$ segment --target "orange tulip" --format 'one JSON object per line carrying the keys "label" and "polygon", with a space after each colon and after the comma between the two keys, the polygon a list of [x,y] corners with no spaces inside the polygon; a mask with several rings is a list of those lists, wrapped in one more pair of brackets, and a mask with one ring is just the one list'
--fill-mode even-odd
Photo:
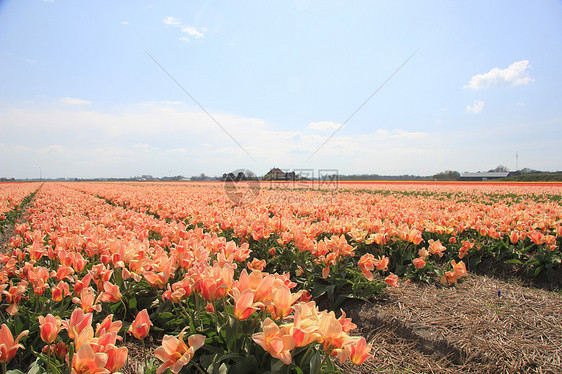
{"label": "orange tulip", "polygon": [[388,277],[385,278],[385,281],[389,286],[396,287],[398,286],[398,276],[394,275],[396,274],[391,273]]}
{"label": "orange tulip", "polygon": [[30,332],[27,330],[21,332],[14,341],[12,333],[6,325],[2,324],[0,328],[0,363],[7,363],[15,357],[16,353],[19,348],[24,348],[23,345],[18,343],[20,339],[28,334]]}
{"label": "orange tulip", "polygon": [[129,329],[129,333],[132,333],[137,339],[142,340],[148,335],[150,328],[153,324],[151,322],[148,314],[146,309],[144,309],[138,313],[135,319],[131,325]]}
{"label": "orange tulip", "polygon": [[372,272],[374,270],[376,261],[375,257],[371,254],[365,254],[359,259],[358,264],[359,268],[360,268],[362,273],[367,280],[372,281],[374,278]]}
{"label": "orange tulip", "polygon": [[350,346],[351,350],[350,356],[351,360],[355,365],[359,365],[363,363],[367,358],[371,357],[369,353],[371,349],[371,345],[367,345],[365,338],[361,337],[358,341]]}
{"label": "orange tulip", "polygon": [[103,286],[104,290],[100,297],[102,302],[108,302],[113,303],[117,302],[121,300],[121,295],[120,290],[118,285],[115,285],[109,282],[104,282]]}
{"label": "orange tulip", "polygon": [[383,255],[382,258],[380,255],[376,261],[375,259],[375,265],[378,271],[387,271],[388,269],[389,262],[389,258]]}
{"label": "orange tulip", "polygon": [[267,317],[262,323],[262,332],[256,333],[252,335],[252,339],[273,357],[278,359],[288,365],[292,362],[291,350],[296,346],[295,340],[287,328],[280,329],[274,321]]}
{"label": "orange tulip", "polygon": [[62,323],[60,317],[55,317],[51,314],[49,314],[45,317],[41,316],[38,317],[40,329],[40,334],[41,338],[45,343],[50,344],[57,338],[59,332],[62,328]]}
{"label": "orange tulip", "polygon": [[413,260],[413,262],[414,266],[418,269],[421,269],[425,267],[426,265],[426,263],[424,259],[425,258],[419,257]]}
{"label": "orange tulip", "polygon": [[233,295],[235,302],[234,310],[233,313],[236,318],[240,320],[245,320],[255,311],[259,309],[254,306],[254,291],[247,289],[245,291],[241,292],[236,289],[233,289]]}
{"label": "orange tulip", "polygon": [[58,302],[59,302],[65,297],[69,295],[69,284],[61,280],[56,287],[53,288],[51,292],[53,301]]}
{"label": "orange tulip", "polygon": [[95,353],[90,344],[82,344],[74,356],[72,362],[72,374],[107,374],[111,372],[104,367],[106,366],[108,359],[108,354],[100,352]]}
{"label": "orange tulip", "polygon": [[180,333],[177,338],[173,336],[165,335],[162,341],[162,346],[157,348],[154,354],[159,359],[164,362],[157,370],[157,374],[163,373],[166,369],[170,369],[174,373],[178,373],[182,367],[189,363],[193,356],[196,350],[203,346],[205,341],[205,336],[198,334],[189,336],[188,341],[188,345],[186,345],[183,339],[185,332],[188,327],[185,327]]}
{"label": "orange tulip", "polygon": [[85,313],[82,309],[78,308],[74,310],[66,327],[67,329],[68,335],[72,340],[76,339],[81,332],[88,326],[91,326],[92,321],[93,317],[92,313]]}
{"label": "orange tulip", "polygon": [[106,346],[106,352],[108,356],[107,362],[105,366],[111,373],[116,372],[122,367],[127,359],[128,355],[128,350],[126,347],[122,347],[118,348],[112,345],[110,345],[108,350],[108,346]]}
{"label": "orange tulip", "polygon": [[[103,320],[101,324],[97,324],[95,334],[98,338],[107,333],[118,333],[120,330],[122,326],[122,321],[118,321],[112,322],[113,314],[110,315],[109,315]],[[119,336],[118,339],[120,339]]]}

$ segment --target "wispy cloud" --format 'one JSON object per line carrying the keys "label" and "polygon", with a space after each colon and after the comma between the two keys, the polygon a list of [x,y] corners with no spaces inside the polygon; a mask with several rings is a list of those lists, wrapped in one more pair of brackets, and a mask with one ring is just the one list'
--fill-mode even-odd
{"label": "wispy cloud", "polygon": [[22,61],[28,63],[33,63],[37,62],[37,60],[30,58],[18,55],[12,52],[8,51],[3,51],[4,54],[8,56]]}
{"label": "wispy cloud", "polygon": [[171,16],[163,18],[163,22],[167,25],[177,28],[179,28],[182,33],[188,35],[186,36],[177,37],[177,39],[182,41],[189,42],[191,38],[199,39],[204,38],[205,34],[208,30],[204,27],[197,27],[190,25],[182,23],[181,19]]}
{"label": "wispy cloud", "polygon": [[308,128],[312,130],[322,130],[320,131],[329,130],[334,130],[340,127],[342,125],[337,123],[328,121],[321,121],[317,122],[310,122]]}
{"label": "wispy cloud", "polygon": [[120,23],[124,25],[130,25],[130,22],[126,21],[121,21]]}
{"label": "wispy cloud", "polygon": [[[26,143],[16,137],[18,133],[36,133],[35,139],[57,139],[57,147],[47,148],[41,165],[56,165],[61,176],[79,176],[86,172],[91,176],[150,174],[156,175],[163,170],[168,170],[169,165],[182,165],[179,173],[186,175],[195,175],[201,172],[218,175],[236,169],[243,163],[257,173],[265,172],[273,165],[291,168],[316,167],[304,161],[305,156],[317,148],[325,138],[322,133],[310,128],[294,131],[276,128],[262,119],[242,117],[233,114],[217,113],[212,114],[228,131],[236,135],[245,149],[255,156],[255,162],[248,162],[246,156],[221,129],[211,125],[209,118],[205,113],[190,112],[177,105],[156,103],[144,103],[120,109],[117,113],[98,112],[93,110],[77,111],[11,109],[0,111],[0,131],[5,132],[10,143],[2,140],[7,147],[0,147],[0,157],[17,160],[21,159],[15,147]],[[372,170],[372,161],[385,159],[386,152],[394,156],[414,154],[417,149],[422,153],[433,147],[433,135],[428,133],[380,129],[376,131],[344,136],[334,136],[331,142],[321,150],[323,166],[342,168],[350,162],[358,169]],[[41,157],[33,154],[27,155],[25,173],[34,173]],[[32,147],[39,149],[52,145],[38,140]],[[15,161],[10,166],[10,172],[15,175],[18,165]],[[10,127],[16,118],[20,125],[17,130]],[[66,160],[61,164],[61,156]]]}
{"label": "wispy cloud", "polygon": [[492,69],[488,72],[483,74],[478,74],[472,77],[468,84],[462,88],[469,88],[477,90],[485,88],[507,86],[512,86],[527,85],[535,80],[528,76],[527,69],[531,67],[528,60],[523,60],[515,62],[505,69],[501,69],[496,67]]}
{"label": "wispy cloud", "polygon": [[181,31],[195,38],[203,38],[204,36],[204,32],[207,32],[207,29],[204,27],[199,28],[199,29],[195,27],[187,25],[181,27]]}
{"label": "wispy cloud", "polygon": [[467,112],[477,114],[481,113],[484,107],[485,103],[484,101],[480,100],[475,100],[474,105],[467,105],[466,110]]}
{"label": "wispy cloud", "polygon": [[64,97],[59,100],[59,101],[66,104],[79,105],[88,105],[92,103],[89,101],[77,98],[65,97]]}
{"label": "wispy cloud", "polygon": [[163,22],[168,25],[175,26],[180,26],[181,24],[181,23],[180,19],[170,16],[163,18]]}

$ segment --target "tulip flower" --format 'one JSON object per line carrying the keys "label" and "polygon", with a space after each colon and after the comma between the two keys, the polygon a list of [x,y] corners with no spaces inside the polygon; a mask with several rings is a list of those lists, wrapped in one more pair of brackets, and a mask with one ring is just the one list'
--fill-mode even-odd
{"label": "tulip flower", "polygon": [[278,359],[288,365],[292,362],[291,350],[296,347],[296,342],[294,338],[290,333],[290,330],[286,328],[281,329],[274,321],[267,317],[262,323],[262,332],[256,333],[252,335],[252,339],[273,357]]}
{"label": "tulip flower", "polygon": [[68,336],[72,339],[76,339],[78,336],[87,326],[91,326],[92,321],[93,317],[92,313],[85,313],[82,309],[78,308],[74,310],[66,327],[68,332]]}
{"label": "tulip flower", "polygon": [[62,322],[60,317],[55,317],[51,314],[49,314],[45,317],[41,316],[38,317],[40,329],[40,335],[42,340],[47,344],[51,344],[57,337],[59,332],[62,328]]}
{"label": "tulip flower", "polygon": [[150,328],[153,324],[151,322],[148,314],[146,309],[144,309],[138,313],[135,319],[131,325],[129,329],[129,333],[132,333],[137,339],[142,340],[148,335]]}
{"label": "tulip flower", "polygon": [[182,330],[177,338],[173,336],[165,335],[162,341],[162,346],[157,348],[154,354],[159,359],[164,362],[157,370],[157,374],[163,373],[166,369],[170,369],[174,373],[178,373],[182,368],[184,366],[190,362],[196,350],[203,346],[205,341],[205,336],[198,334],[189,336],[188,341],[188,345],[185,344],[183,337],[187,328],[187,327]]}
{"label": "tulip flower", "polygon": [[106,351],[108,358],[105,368],[109,370],[111,373],[119,371],[124,364],[127,359],[128,355],[128,350],[126,347],[122,347],[118,348],[113,345],[109,345],[109,350],[106,346]]}
{"label": "tulip flower", "polygon": [[385,281],[389,286],[396,287],[398,286],[398,276],[394,275],[396,274],[391,273],[388,277],[385,278]]}
{"label": "tulip flower", "polygon": [[82,344],[73,357],[71,374],[109,374],[110,372],[105,366],[108,360],[108,354],[100,352],[95,353],[90,344]]}
{"label": "tulip flower", "polygon": [[16,353],[19,348],[25,348],[20,344],[18,343],[20,339],[29,333],[28,329],[22,332],[14,340],[11,332],[8,327],[3,323],[0,328],[0,363],[4,364],[4,369],[6,369],[6,363],[13,359],[15,357]]}
{"label": "tulip flower", "polygon": [[244,320],[248,318],[253,312],[260,309],[254,306],[254,295],[255,295],[253,290],[247,289],[242,292],[236,289],[232,289],[235,303],[234,309],[233,313],[236,318],[240,320]]}
{"label": "tulip flower", "polygon": [[350,346],[351,350],[350,356],[351,360],[355,365],[359,365],[363,363],[367,358],[371,357],[369,353],[371,349],[371,345],[367,345],[365,338],[361,337],[356,343]]}
{"label": "tulip flower", "polygon": [[113,303],[117,302],[121,300],[121,295],[120,290],[118,285],[115,285],[109,282],[104,282],[103,286],[104,290],[104,291],[101,295],[101,301],[104,302],[108,302]]}
{"label": "tulip flower", "polygon": [[426,265],[426,263],[424,259],[425,258],[419,257],[413,260],[413,262],[414,266],[418,269],[421,269],[425,267]]}

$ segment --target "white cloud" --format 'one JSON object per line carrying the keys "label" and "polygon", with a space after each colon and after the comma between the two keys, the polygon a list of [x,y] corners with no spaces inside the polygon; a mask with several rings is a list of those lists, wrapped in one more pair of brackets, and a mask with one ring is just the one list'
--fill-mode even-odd
{"label": "white cloud", "polygon": [[164,23],[173,26],[177,26],[181,25],[181,20],[177,18],[170,16],[166,17],[163,20]]}
{"label": "white cloud", "polygon": [[124,176],[151,174],[157,176],[168,175],[171,167],[176,174],[188,176],[201,174],[217,175],[243,167],[262,175],[274,166],[290,169],[307,168],[321,169],[326,168],[340,169],[343,173],[412,174],[435,173],[461,161],[449,134],[441,135],[435,133],[385,128],[360,132],[350,128],[351,134],[336,134],[309,160],[310,156],[320,147],[336,124],[330,123],[289,130],[278,128],[259,118],[251,118],[222,113],[211,114],[253,158],[248,156],[231,138],[204,113],[192,112],[182,105],[171,105],[158,102],[151,102],[119,107],[115,112],[100,112],[93,110],[79,110],[50,107],[30,110],[28,106],[0,108],[0,133],[2,137],[0,148],[0,159],[4,160],[1,175],[22,177],[38,175],[38,165],[43,168],[43,175],[78,177]]}
{"label": "white cloud", "polygon": [[477,114],[481,113],[483,109],[485,104],[484,101],[480,100],[475,100],[474,104],[473,106],[469,105],[467,105],[466,110],[467,112],[471,112],[475,114]]}
{"label": "white cloud", "polygon": [[66,104],[80,105],[84,105],[91,104],[91,102],[89,101],[77,98],[64,97],[59,100],[59,101]]}
{"label": "white cloud", "polygon": [[308,128],[312,130],[323,130],[321,131],[328,130],[333,130],[337,129],[342,125],[337,123],[328,121],[321,121],[317,122],[310,122]]}
{"label": "white cloud", "polygon": [[64,153],[64,150],[62,146],[58,145],[49,145],[49,146],[42,148],[38,150],[38,153],[43,154],[51,154]]}
{"label": "white cloud", "polygon": [[[197,39],[204,38],[205,34],[208,30],[204,27],[197,27],[185,24],[178,18],[173,17],[169,16],[163,19],[163,22],[168,25],[178,28],[184,33],[192,37]],[[183,36],[176,39],[187,42],[190,40],[188,37]]]}
{"label": "white cloud", "polygon": [[530,66],[528,59],[515,62],[505,69],[501,69],[496,67],[492,69],[488,72],[483,74],[478,74],[472,77],[469,83],[462,88],[469,88],[477,90],[485,88],[504,86],[512,86],[527,85],[535,80],[528,76],[527,70]]}
{"label": "white cloud", "polygon": [[124,25],[128,25],[131,23],[127,21],[121,21],[120,23]]}
{"label": "white cloud", "polygon": [[160,149],[157,147],[153,147],[148,144],[144,143],[138,143],[133,146],[136,150],[137,149],[144,151],[156,151]]}
{"label": "white cloud", "polygon": [[192,26],[186,25],[182,25],[181,30],[183,32],[195,38],[203,38],[204,36],[204,32],[208,31],[205,27],[197,28]]}

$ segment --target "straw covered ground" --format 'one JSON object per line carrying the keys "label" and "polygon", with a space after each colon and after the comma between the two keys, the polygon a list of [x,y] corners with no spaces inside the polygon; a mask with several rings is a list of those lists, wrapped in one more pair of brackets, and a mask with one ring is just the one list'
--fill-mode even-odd
{"label": "straw covered ground", "polygon": [[362,335],[374,340],[374,359],[353,370],[346,368],[346,372],[363,373],[383,372],[389,373],[562,373],[562,297],[559,293],[526,287],[513,281],[507,281],[472,274],[455,287],[445,288],[428,285],[411,283],[390,290],[387,298],[374,303],[349,302],[344,308],[359,328]]}

